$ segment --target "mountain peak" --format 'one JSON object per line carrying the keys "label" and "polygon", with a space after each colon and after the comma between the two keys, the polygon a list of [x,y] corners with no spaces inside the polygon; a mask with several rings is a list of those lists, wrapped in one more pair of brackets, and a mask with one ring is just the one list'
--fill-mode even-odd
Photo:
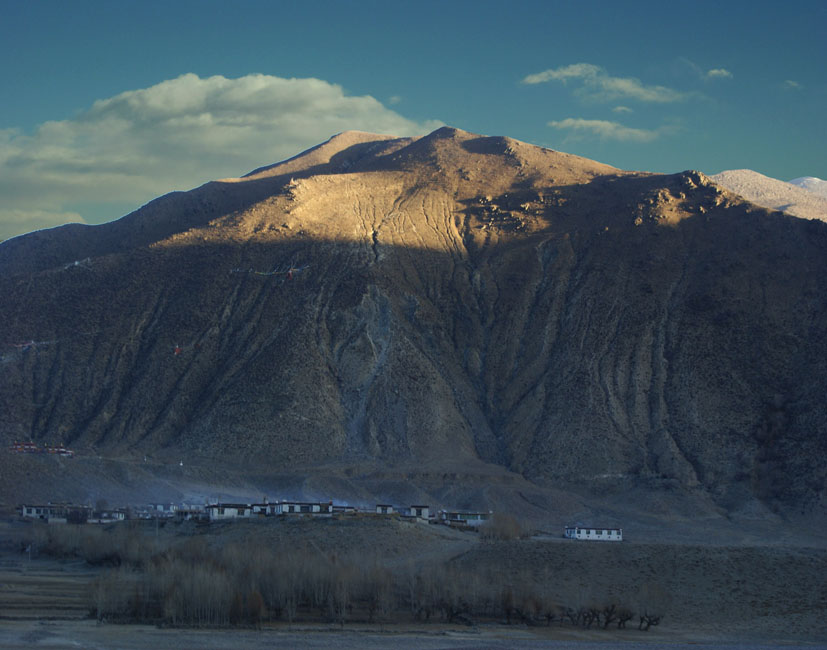
{"label": "mountain peak", "polygon": [[808,176],[792,179],[789,183],[793,185],[809,191],[823,198],[827,199],[827,181],[821,179],[816,177]]}
{"label": "mountain peak", "polygon": [[820,195],[818,191],[813,191],[807,187],[775,179],[749,169],[723,171],[710,177],[717,184],[760,206],[781,211],[800,218],[827,221],[827,196]]}
{"label": "mountain peak", "polygon": [[475,134],[447,125],[439,128],[433,131],[429,134],[423,137],[427,139],[452,139],[456,138],[465,139],[471,137],[476,137]]}

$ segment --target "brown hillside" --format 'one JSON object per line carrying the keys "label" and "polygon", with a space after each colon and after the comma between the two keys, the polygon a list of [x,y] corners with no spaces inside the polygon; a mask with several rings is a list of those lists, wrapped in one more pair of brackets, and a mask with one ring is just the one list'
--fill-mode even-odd
{"label": "brown hillside", "polygon": [[[182,457],[263,474],[288,471],[313,477],[370,468],[426,485],[425,474],[444,477],[426,489],[447,501],[469,468],[500,468],[545,489],[577,485],[586,490],[682,490],[726,511],[756,503],[796,513],[824,507],[827,438],[827,226],[759,208],[712,184],[699,172],[662,175],[634,173],[512,140],[443,128],[417,140],[347,132],[288,161],[157,200],[118,221],[95,227],[67,226],[14,239],[0,246],[0,281],[3,294],[0,442],[63,440],[83,453],[132,458]],[[453,494],[483,507],[495,497],[471,488]],[[379,494],[378,482],[364,494]]]}

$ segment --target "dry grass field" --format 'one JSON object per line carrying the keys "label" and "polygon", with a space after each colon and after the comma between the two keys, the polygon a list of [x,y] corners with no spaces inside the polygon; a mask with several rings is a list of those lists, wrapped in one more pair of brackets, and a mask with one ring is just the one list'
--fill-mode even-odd
{"label": "dry grass field", "polygon": [[[802,547],[577,542],[548,537],[495,541],[474,533],[389,519],[365,518],[348,520],[299,519],[205,525],[167,523],[157,528],[152,523],[124,524],[104,529],[65,526],[48,528],[8,521],[1,524],[0,593],[0,647],[121,647],[125,648],[234,647],[409,647],[588,647],[689,644],[695,649],[742,641],[750,647],[825,643],[823,616],[827,608],[827,550]],[[252,557],[267,557],[268,549],[292,549],[285,556],[319,566],[333,562],[349,579],[347,607],[314,608],[298,605],[292,613],[267,608],[255,621],[245,618],[217,627],[211,624],[171,626],[168,616],[147,625],[94,614],[106,611],[111,595],[101,585],[122,589],[158,563],[181,585],[191,577],[180,571],[188,553],[198,555],[198,564],[212,566],[216,576],[234,565],[239,573],[256,566]],[[387,601],[369,612],[358,586],[362,577],[378,569],[389,577]],[[613,621],[604,630],[602,618],[587,626],[574,612],[615,605],[632,609],[636,615],[623,630]],[[413,610],[414,601],[427,606],[426,582],[445,601],[427,615]],[[638,629],[638,611],[662,614],[660,624],[645,632]],[[552,620],[543,619],[547,602],[560,606]],[[225,575],[227,585],[237,585],[238,575]],[[120,559],[103,551],[117,547]],[[22,550],[34,542],[32,557]],[[180,612],[167,602],[165,613]],[[418,589],[410,601],[405,591]]]}

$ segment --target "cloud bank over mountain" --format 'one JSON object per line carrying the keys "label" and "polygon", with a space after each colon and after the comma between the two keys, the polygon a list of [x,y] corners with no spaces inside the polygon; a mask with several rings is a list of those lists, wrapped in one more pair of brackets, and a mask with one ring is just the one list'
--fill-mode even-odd
{"label": "cloud bank over mountain", "polygon": [[99,221],[121,216],[107,211],[108,206],[138,205],[168,191],[191,188],[201,183],[282,159],[342,131],[352,129],[407,135],[422,134],[442,124],[436,121],[417,123],[396,113],[371,96],[349,96],[341,86],[313,78],[283,78],[255,73],[234,79],[217,76],[203,78],[189,73],[146,88],[132,90],[101,100],[69,119],[42,123],[32,134],[10,129],[0,131],[0,193],[5,199],[0,211],[0,240],[28,231],[80,220]]}

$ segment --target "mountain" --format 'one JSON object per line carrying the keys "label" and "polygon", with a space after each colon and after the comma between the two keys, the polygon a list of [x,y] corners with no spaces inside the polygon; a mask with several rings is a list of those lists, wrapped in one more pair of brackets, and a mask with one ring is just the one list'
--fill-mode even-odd
{"label": "mountain", "polygon": [[827,225],[757,207],[693,171],[667,175],[632,172],[502,137],[485,137],[446,127],[418,139],[347,132],[288,161],[158,199],[118,221],[98,226],[70,225],[15,238],[0,245],[2,374],[0,380],[1,440],[63,441],[79,453],[56,466],[5,454],[0,495],[59,488],[80,495],[159,482],[205,495],[232,484],[336,497],[414,499],[462,507],[509,507],[536,518],[631,511],[650,516],[723,517],[752,511],[755,522],[781,514],[824,512],[827,437]]}
{"label": "mountain", "polygon": [[814,177],[799,177],[788,182],[791,184],[800,187],[816,194],[823,198],[827,199],[827,181]]}
{"label": "mountain", "polygon": [[827,197],[822,196],[812,190],[818,184],[812,184],[808,187],[771,178],[750,170],[730,170],[709,177],[714,182],[754,203],[770,209],[779,210],[801,218],[827,221]]}

